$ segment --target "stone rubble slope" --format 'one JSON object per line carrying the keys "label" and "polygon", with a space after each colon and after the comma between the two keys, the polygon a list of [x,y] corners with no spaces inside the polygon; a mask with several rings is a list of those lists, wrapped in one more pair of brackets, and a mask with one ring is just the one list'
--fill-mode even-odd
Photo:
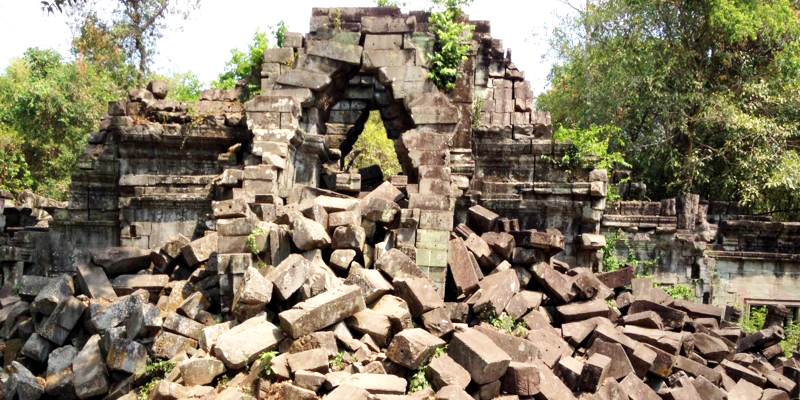
{"label": "stone rubble slope", "polygon": [[[430,235],[429,248],[447,251],[447,277],[444,284],[433,282],[412,258],[405,229],[419,227],[420,214],[409,208],[409,192],[386,181],[372,192],[353,197],[303,186],[288,204],[274,197],[275,212],[265,221],[242,200],[218,201],[213,208],[217,229],[196,240],[175,236],[154,251],[123,247],[94,251],[91,264],[78,266],[77,274],[25,281],[28,287],[0,289],[0,330],[5,368],[0,375],[3,399],[134,399],[146,393],[151,400],[218,399],[367,400],[504,398],[630,400],[798,399],[799,358],[784,358],[779,343],[785,337],[779,321],[749,335],[735,325],[739,310],[673,299],[648,278],[635,278],[633,266],[602,274],[558,261],[553,257],[565,248],[565,239],[558,231],[519,230],[518,223],[475,205],[447,237],[418,229],[416,235]],[[598,235],[585,234],[578,240],[601,249],[605,241]],[[175,368],[159,375],[156,360],[174,363]]]}

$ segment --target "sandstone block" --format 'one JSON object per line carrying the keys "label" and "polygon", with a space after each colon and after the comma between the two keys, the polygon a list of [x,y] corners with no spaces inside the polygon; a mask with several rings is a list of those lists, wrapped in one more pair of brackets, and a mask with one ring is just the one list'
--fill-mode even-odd
{"label": "sandstone block", "polygon": [[504,375],[511,359],[504,351],[497,346],[485,335],[473,329],[466,329],[465,331],[454,333],[448,349],[448,353],[452,359],[462,366],[470,373],[472,380],[479,384],[484,384],[497,380]]}
{"label": "sandstone block", "polygon": [[446,386],[454,385],[464,389],[469,385],[471,378],[469,372],[456,362],[447,354],[443,354],[438,357],[433,358],[430,362],[426,371],[426,376],[436,390],[439,390]]}
{"label": "sandstone block", "polygon": [[366,308],[360,286],[343,285],[297,304],[292,309],[281,312],[279,316],[282,328],[294,339],[334,324]]}
{"label": "sandstone block", "polygon": [[437,348],[444,347],[446,343],[441,339],[429,333],[423,329],[417,328],[402,331],[396,335],[390,344],[387,351],[387,357],[394,362],[410,369],[417,369],[432,356],[434,352]]}
{"label": "sandstone block", "polygon": [[261,353],[275,349],[279,343],[285,336],[281,330],[267,320],[266,313],[248,320],[224,333],[217,340],[213,352],[216,357],[224,362],[229,369],[237,369],[254,361]]}

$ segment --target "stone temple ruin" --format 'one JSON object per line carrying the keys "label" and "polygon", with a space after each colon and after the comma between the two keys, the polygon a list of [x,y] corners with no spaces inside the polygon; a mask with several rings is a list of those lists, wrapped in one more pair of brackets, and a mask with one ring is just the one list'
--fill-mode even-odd
{"label": "stone temple ruin", "polygon": [[[444,94],[429,80],[426,56],[435,49],[426,13],[387,8],[314,8],[308,34],[287,33],[283,48],[266,50],[260,76],[262,93],[242,104],[241,91],[207,90],[195,105],[166,100],[166,85],[160,82],[130,92],[129,101],[112,103],[72,175],[69,203],[60,203],[28,193],[0,196],[0,263],[3,267],[0,319],[6,370],[0,376],[5,398],[135,398],[132,388],[142,385],[147,358],[171,359],[179,365],[150,390],[150,399],[265,397],[299,399],[406,395],[409,375],[429,361],[426,375],[433,385],[421,397],[570,399],[583,393],[598,399],[770,399],[797,398],[800,360],[782,357],[783,322],[799,317],[800,225],[740,214],[738,204],[704,202],[693,194],[655,202],[645,201],[645,186],[627,181],[627,171],[561,168],[556,163],[572,145],[554,142],[549,114],[533,110],[533,92],[486,21],[467,21],[475,27],[472,49],[454,90]],[[404,172],[385,181],[379,168],[343,170],[343,164],[372,110],[379,111]],[[616,245],[621,257],[633,251],[640,260],[658,260],[652,276],[659,284],[690,284],[700,304],[671,299],[648,278],[636,279],[632,267],[601,274],[606,237],[618,232],[626,238]],[[741,312],[731,305],[771,305],[764,331],[746,336],[734,325]],[[527,326],[506,332],[480,322],[503,315]],[[606,202],[612,184],[626,201]],[[270,361],[258,357],[272,349],[282,353]],[[446,356],[430,355],[449,342]],[[231,384],[213,387],[228,372]],[[262,363],[273,375],[261,375]]]}

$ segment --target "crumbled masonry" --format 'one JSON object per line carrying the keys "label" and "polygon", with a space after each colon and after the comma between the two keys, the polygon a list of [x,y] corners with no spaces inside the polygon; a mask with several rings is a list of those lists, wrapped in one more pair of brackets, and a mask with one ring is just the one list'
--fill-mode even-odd
{"label": "crumbled masonry", "polygon": [[[61,203],[26,192],[15,197],[0,190],[0,338],[2,399],[213,400],[264,399],[313,400],[514,399],[561,400],[779,400],[800,398],[800,354],[786,358],[780,344],[788,308],[771,305],[762,331],[748,335],[737,325],[743,310],[673,299],[650,278],[637,278],[633,265],[601,273],[606,234],[624,228],[638,244],[655,242],[671,255],[666,276],[696,279],[698,298],[715,290],[708,278],[717,260],[795,260],[800,248],[796,225],[738,215],[732,203],[711,207],[692,194],[659,202],[605,202],[612,183],[630,199],[642,198],[643,186],[627,181],[628,172],[586,168],[569,171],[545,160],[562,157],[570,145],[553,142],[550,114],[533,110],[533,92],[485,21],[465,20],[476,27],[472,49],[453,92],[443,94],[429,81],[426,54],[434,49],[426,11],[404,14],[396,7],[314,9],[309,34],[287,33],[283,48],[266,50],[259,81],[263,93],[242,104],[242,90],[206,90],[196,105],[170,101],[163,81],[129,92],[129,101],[114,102],[73,173],[70,203]],[[384,179],[380,166],[346,170],[341,163],[356,141],[370,110],[379,110],[403,166],[403,174]],[[719,301],[742,288],[713,292]]]}

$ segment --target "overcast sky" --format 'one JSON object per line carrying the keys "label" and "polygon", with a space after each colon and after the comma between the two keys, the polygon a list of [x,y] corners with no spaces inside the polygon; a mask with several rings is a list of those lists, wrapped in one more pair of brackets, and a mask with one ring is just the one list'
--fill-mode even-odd
{"label": "overcast sky", "polygon": [[[192,70],[205,82],[213,81],[223,69],[233,47],[245,49],[257,27],[268,32],[268,27],[283,19],[291,32],[308,32],[312,7],[363,7],[375,5],[372,0],[202,0],[200,8],[189,21],[181,21],[183,29],[169,32],[158,43],[159,54],[155,58],[154,68],[160,72]],[[542,35],[557,23],[559,14],[567,13],[569,9],[556,0],[476,0],[467,10],[471,18],[491,21],[493,38],[503,39],[505,47],[512,49],[512,60],[526,75],[537,93],[544,89],[551,60],[542,60],[542,55],[548,50]],[[29,47],[53,48],[68,56],[71,34],[63,15],[44,15],[37,0],[0,0],[0,68],[4,69],[12,58],[20,56]],[[425,0],[412,0],[404,10],[427,8],[430,3]]]}

